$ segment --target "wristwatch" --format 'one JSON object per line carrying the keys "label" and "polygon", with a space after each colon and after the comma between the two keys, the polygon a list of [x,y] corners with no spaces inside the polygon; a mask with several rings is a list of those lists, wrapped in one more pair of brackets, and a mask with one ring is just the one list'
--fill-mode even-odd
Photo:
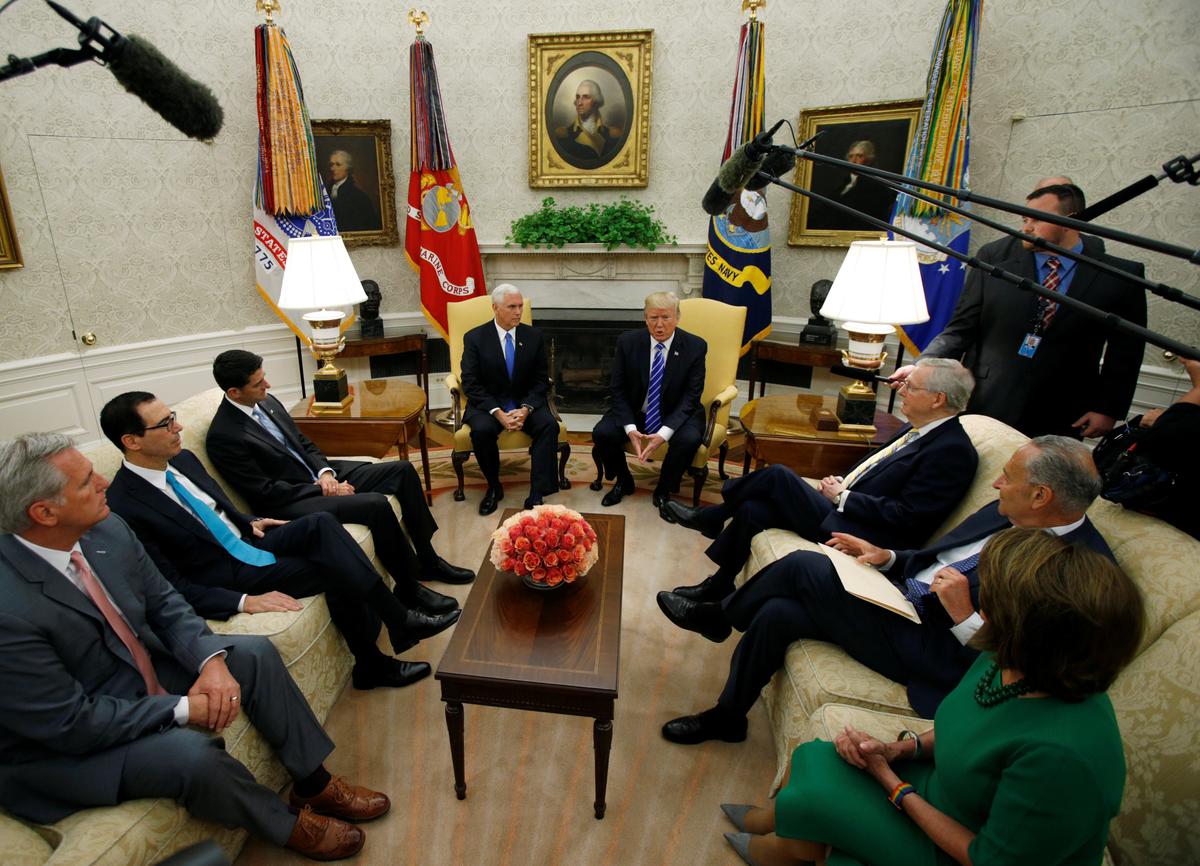
{"label": "wristwatch", "polygon": [[521,404],[521,408],[524,408],[528,414],[532,414],[534,410],[532,406],[528,404]]}

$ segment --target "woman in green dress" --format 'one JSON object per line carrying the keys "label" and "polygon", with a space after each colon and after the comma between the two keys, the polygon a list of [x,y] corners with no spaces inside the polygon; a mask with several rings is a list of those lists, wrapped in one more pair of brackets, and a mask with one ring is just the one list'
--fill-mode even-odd
{"label": "woman in green dress", "polygon": [[1110,820],[1118,814],[1125,777],[1122,743],[1107,688],[1136,653],[1143,630],[1143,605],[1138,589],[1117,565],[1091,550],[1067,544],[1040,530],[1008,529],[987,543],[980,564],[980,604],[986,623],[974,640],[983,653],[937,711],[934,730],[885,743],[848,726],[833,742],[802,743],[793,754],[789,781],[772,807],[721,806],[741,832],[725,835],[743,859],[754,866],[810,863],[894,866],[1023,864],[1097,866],[1102,858]]}

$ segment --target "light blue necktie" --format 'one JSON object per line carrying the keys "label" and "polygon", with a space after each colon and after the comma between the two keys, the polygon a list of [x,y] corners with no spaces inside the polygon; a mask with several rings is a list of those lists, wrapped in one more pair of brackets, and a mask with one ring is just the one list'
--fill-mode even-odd
{"label": "light blue necktie", "polygon": [[[931,584],[927,584],[914,577],[905,579],[905,596],[913,605],[918,614],[923,613],[926,599],[932,592]],[[963,559],[950,563],[946,567],[954,568],[965,575],[976,568],[980,559],[980,553],[976,553]]]}
{"label": "light blue necktie", "polygon": [[255,405],[252,410],[252,415],[262,428],[267,432],[295,459],[300,463],[309,474],[311,479],[315,480],[317,476],[313,473],[312,469],[299,453],[290,445],[280,428],[274,422],[259,406]]}
{"label": "light blue necktie", "polygon": [[[515,363],[515,349],[512,332],[505,333],[504,348],[504,354],[506,370],[511,384],[513,380],[513,376]],[[506,412],[516,408],[514,400],[508,399],[503,407]]]}
{"label": "light blue necktie", "polygon": [[179,480],[172,471],[166,470],[166,478],[168,483],[181,500],[200,520],[214,537],[229,554],[243,563],[254,566],[263,566],[275,563],[276,559],[272,553],[258,549],[240,539],[220,517],[215,510],[194,496]]}
{"label": "light blue necktie", "polygon": [[645,433],[652,435],[658,432],[661,426],[660,407],[662,382],[665,365],[664,356],[665,343],[655,342],[655,353],[652,363],[648,391],[646,400]]}

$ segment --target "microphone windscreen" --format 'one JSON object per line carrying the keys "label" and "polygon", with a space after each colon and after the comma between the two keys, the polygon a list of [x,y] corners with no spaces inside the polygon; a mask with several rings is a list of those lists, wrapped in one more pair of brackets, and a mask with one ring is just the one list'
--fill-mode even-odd
{"label": "microphone windscreen", "polygon": [[719,180],[714,180],[702,199],[702,209],[710,215],[715,216],[723,214],[729,206],[732,200],[732,194],[722,189]]}
{"label": "microphone windscreen", "polygon": [[758,172],[746,183],[745,188],[754,191],[764,188],[770,182],[764,175],[776,177],[781,177],[787,174],[794,167],[796,160],[796,156],[794,152],[786,150],[776,150],[769,154],[764,160]]}
{"label": "microphone windscreen", "polygon": [[223,111],[213,92],[205,85],[190,77],[147,41],[134,34],[118,41],[107,55],[109,69],[125,89],[139,98],[177,129],[192,138],[208,141],[215,137],[223,125]]}
{"label": "microphone windscreen", "polygon": [[761,164],[761,160],[752,160],[746,154],[746,145],[734,151],[729,158],[721,165],[717,179],[721,189],[730,194],[740,191],[753,176]]}

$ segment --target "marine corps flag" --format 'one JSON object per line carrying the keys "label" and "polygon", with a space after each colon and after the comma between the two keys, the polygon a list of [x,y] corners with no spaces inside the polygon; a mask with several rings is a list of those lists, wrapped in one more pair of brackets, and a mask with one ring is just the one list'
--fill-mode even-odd
{"label": "marine corps flag", "polygon": [[[311,337],[278,305],[290,239],[308,234],[337,235],[337,228],[329,198],[318,173],[309,116],[304,103],[300,80],[285,32],[273,23],[256,26],[255,39],[259,133],[258,169],[253,206],[256,289],[271,309],[308,346]],[[351,309],[342,321],[343,331],[355,320]]]}
{"label": "marine corps flag", "polygon": [[[704,297],[746,307],[747,313],[742,339],[742,355],[748,350],[752,341],[766,336],[771,330],[771,275],[770,240],[766,200],[760,191],[742,189],[723,214],[710,218],[702,293]],[[721,162],[727,160],[734,151],[762,131],[765,111],[764,24],[755,17],[742,26],[728,132]]]}
{"label": "marine corps flag", "polygon": [[447,304],[487,293],[470,209],[449,142],[432,48],[419,34],[410,50],[411,168],[405,238],[405,251],[409,264],[419,272],[422,310],[429,320],[447,340]]}
{"label": "marine corps flag", "polygon": [[[906,176],[955,188],[969,188],[969,112],[974,59],[981,16],[981,0],[949,0],[936,38],[928,75],[926,97],[904,170]],[[904,347],[916,357],[948,324],[964,285],[967,265],[925,246],[917,247],[929,321],[897,329]],[[912,230],[964,254],[968,250],[970,220],[901,193],[896,201],[894,224]]]}

